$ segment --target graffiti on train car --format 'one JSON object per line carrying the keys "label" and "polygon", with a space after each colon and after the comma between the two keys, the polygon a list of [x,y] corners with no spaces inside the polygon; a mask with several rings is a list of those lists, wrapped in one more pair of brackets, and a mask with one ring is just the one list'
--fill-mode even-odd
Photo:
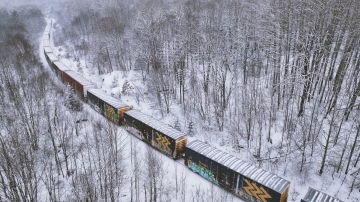
{"label": "graffiti on train car", "polygon": [[198,173],[205,178],[214,183],[218,185],[218,183],[214,177],[214,175],[212,173],[197,165],[193,162],[191,162],[188,167],[192,170]]}
{"label": "graffiti on train car", "polygon": [[106,106],[105,117],[112,121],[116,124],[119,124],[119,120],[118,116],[115,112],[115,111],[112,106],[110,106],[106,104]]}
{"label": "graffiti on train car", "polygon": [[142,133],[138,130],[136,126],[132,125],[125,125],[125,127],[124,125],[125,129],[138,138],[142,140],[144,139]]}
{"label": "graffiti on train car", "polygon": [[155,132],[157,136],[155,139],[156,139],[157,143],[155,145],[156,147],[165,153],[170,156],[172,151],[169,147],[170,143],[168,139],[157,132]]}
{"label": "graffiti on train car", "polygon": [[91,107],[92,108],[99,113],[101,113],[101,108],[94,103],[90,100],[88,100],[88,102]]}
{"label": "graffiti on train car", "polygon": [[263,189],[265,188],[261,187],[259,188],[255,183],[251,183],[246,179],[244,180],[248,186],[247,187],[243,187],[246,192],[251,196],[253,196],[257,198],[257,199],[262,201],[263,202],[267,202],[267,197],[268,199],[273,198]]}

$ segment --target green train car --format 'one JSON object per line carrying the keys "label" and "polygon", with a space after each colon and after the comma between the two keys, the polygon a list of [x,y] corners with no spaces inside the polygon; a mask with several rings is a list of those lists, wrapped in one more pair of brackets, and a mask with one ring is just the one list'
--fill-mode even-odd
{"label": "green train car", "polygon": [[94,110],[103,115],[108,119],[118,125],[120,125],[123,123],[124,117],[123,113],[131,109],[131,107],[117,99],[110,96],[100,89],[90,89],[87,94],[87,99],[88,103]]}

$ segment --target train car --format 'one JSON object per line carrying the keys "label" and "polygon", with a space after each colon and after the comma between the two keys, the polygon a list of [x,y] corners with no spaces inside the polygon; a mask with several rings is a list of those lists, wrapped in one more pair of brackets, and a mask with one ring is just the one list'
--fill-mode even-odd
{"label": "train car", "polygon": [[103,91],[100,89],[92,89],[88,91],[87,96],[87,100],[90,106],[96,111],[103,115],[108,119],[115,123],[115,124],[120,125],[123,123],[124,119],[124,112],[125,112],[131,109],[131,107],[130,106],[111,96],[107,94]]}
{"label": "train car", "polygon": [[233,193],[246,201],[277,202],[286,202],[289,190],[290,182],[264,170],[243,161],[229,154],[198,140],[196,140],[189,143],[185,148],[185,165],[192,170],[196,172],[213,183]]}
{"label": "train car", "polygon": [[53,67],[55,71],[56,74],[60,80],[64,83],[63,76],[63,72],[69,70],[70,70],[66,65],[59,61],[55,61],[54,63],[53,61]]}
{"label": "train car", "polygon": [[43,42],[43,46],[46,47],[50,47],[50,41],[48,39],[44,39]]}
{"label": "train car", "polygon": [[154,147],[171,158],[176,159],[180,158],[184,151],[186,145],[187,139],[185,134],[175,129],[168,125],[156,120],[153,118],[137,110],[131,110],[124,113],[124,119],[125,129],[135,136]]}
{"label": "train car", "polygon": [[43,39],[44,40],[50,40],[50,36],[49,32],[44,32]]}
{"label": "train car", "polygon": [[45,28],[44,35],[48,35],[50,38],[50,36],[51,22],[50,24],[49,22]]}
{"label": "train car", "polygon": [[45,56],[48,63],[51,68],[55,71],[55,67],[53,63],[57,61],[58,61],[58,60],[57,56],[53,53],[51,52],[47,52],[49,53],[45,53]]}
{"label": "train car", "polygon": [[97,88],[92,83],[77,73],[71,70],[67,70],[63,72],[63,80],[65,85],[70,85],[75,92],[77,94],[78,94],[81,99],[86,102],[88,90]]}
{"label": "train car", "polygon": [[51,47],[47,46],[44,46],[44,54],[46,55],[48,53],[52,53],[52,51]]}
{"label": "train car", "polygon": [[308,191],[304,198],[304,199],[301,200],[301,202],[315,202],[313,201],[320,202],[342,202],[342,201],[324,193],[314,189],[310,187],[309,187]]}

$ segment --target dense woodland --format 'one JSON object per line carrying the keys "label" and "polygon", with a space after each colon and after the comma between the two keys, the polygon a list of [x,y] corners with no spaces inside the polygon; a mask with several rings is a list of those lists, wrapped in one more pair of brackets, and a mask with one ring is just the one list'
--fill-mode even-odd
{"label": "dense woodland", "polygon": [[[144,197],[148,201],[167,201],[175,193],[178,201],[185,201],[185,181],[186,177],[184,173],[176,175],[176,187],[165,187],[160,159],[149,149],[143,159],[135,152],[122,149],[124,144],[133,145],[129,140],[123,141],[115,128],[102,119],[82,111],[77,111],[79,102],[65,88],[58,84],[40,62],[38,49],[39,39],[45,27],[44,14],[56,20],[52,26],[53,39],[56,46],[66,47],[66,57],[77,61],[85,59],[86,68],[95,74],[101,75],[116,71],[138,71],[147,90],[134,92],[134,96],[153,102],[163,115],[170,113],[173,105],[180,105],[186,119],[184,128],[194,124],[201,128],[195,136],[211,143],[220,142],[233,148],[236,153],[241,153],[246,160],[284,177],[297,176],[301,184],[311,183],[314,174],[340,180],[348,191],[338,198],[345,200],[360,189],[360,100],[360,37],[359,32],[360,2],[355,0],[245,0],[241,1],[169,0],[124,0],[80,1],[48,3],[43,13],[36,7],[21,7],[13,11],[0,9],[0,97],[1,101],[0,128],[0,201],[74,200],[107,201],[119,201],[122,188],[131,186],[131,200],[138,201]],[[210,201],[205,199],[206,193],[200,189],[192,195],[195,201]],[[131,168],[125,169],[125,161],[131,159]],[[296,190],[291,190],[290,197],[296,197]],[[219,200],[227,199],[219,194]]]}
{"label": "dense woodland", "polygon": [[203,133],[211,132],[219,134],[216,138],[235,148],[242,148],[252,155],[249,160],[269,170],[276,170],[280,167],[286,167],[278,174],[299,173],[302,182],[307,182],[313,174],[329,173],[346,181],[350,192],[360,188],[359,163],[360,156],[359,137],[360,132],[359,111],[360,80],[359,73],[360,57],[359,16],[360,2],[355,0],[306,1],[300,0],[283,0],[205,1],[201,0],[175,1],[118,1],[108,0],[100,3],[80,1],[63,5],[61,10],[53,13],[59,27],[56,31],[56,45],[68,45],[71,58],[86,58],[86,67],[99,74],[104,74],[117,70],[125,71],[134,70],[142,72],[142,80],[146,83],[148,92],[146,96],[155,102],[162,113],[170,113],[172,104],[182,105],[182,112],[187,119],[203,123]]}
{"label": "dense woodland", "polygon": [[187,201],[186,197],[191,198],[195,201],[231,201],[234,196],[214,186],[209,189],[204,189],[197,187],[192,192],[186,192],[186,168],[176,163],[170,168],[164,166],[164,157],[152,148],[140,143],[127,134],[120,128],[94,112],[80,101],[69,88],[62,84],[44,61],[43,50],[39,46],[46,24],[43,12],[35,6],[23,6],[10,9],[0,8],[0,161],[0,201],[132,201]]}

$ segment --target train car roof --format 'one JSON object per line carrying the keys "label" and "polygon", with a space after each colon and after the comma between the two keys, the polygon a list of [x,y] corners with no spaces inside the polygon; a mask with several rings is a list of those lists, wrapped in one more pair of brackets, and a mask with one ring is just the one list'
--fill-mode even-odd
{"label": "train car roof", "polygon": [[43,46],[45,47],[49,47],[50,45],[50,43],[48,39],[44,39],[43,42]]}
{"label": "train car roof", "polygon": [[52,52],[52,51],[51,47],[47,46],[45,46],[44,49],[45,52],[48,53]]}
{"label": "train car roof", "polygon": [[58,59],[56,55],[51,52],[46,54],[48,55],[48,56],[51,61],[58,61]]}
{"label": "train car roof", "polygon": [[289,186],[290,182],[276,175],[257,167],[252,165],[233,156],[199,140],[195,140],[186,145],[186,147],[194,151],[199,153],[212,160],[215,161],[224,166],[263,185],[277,192],[282,194],[288,186]]}
{"label": "train car roof", "polygon": [[324,193],[314,189],[310,187],[307,193],[302,201],[311,202],[342,202],[342,201]]}
{"label": "train car roof", "polygon": [[47,39],[48,41],[50,39],[49,34],[44,34],[43,36],[43,40]]}
{"label": "train car roof", "polygon": [[64,71],[69,70],[69,69],[66,65],[59,61],[57,61],[53,63],[58,67],[59,70]]}
{"label": "train car roof", "polygon": [[87,92],[89,92],[99,98],[103,100],[103,101],[116,108],[120,108],[126,107],[130,106],[113,97],[104,92],[103,90],[99,89],[92,89]]}
{"label": "train car roof", "polygon": [[47,25],[45,29],[44,34],[46,32],[50,32],[50,23],[48,24]]}
{"label": "train car roof", "polygon": [[64,72],[79,83],[84,86],[90,85],[94,86],[94,84],[93,84],[89,81],[83,77],[79,74],[71,70],[68,70],[64,71]]}
{"label": "train car roof", "polygon": [[155,119],[137,110],[130,110],[124,113],[140,121],[158,131],[176,140],[182,137],[183,137],[187,136],[183,133],[175,129],[170,126]]}

